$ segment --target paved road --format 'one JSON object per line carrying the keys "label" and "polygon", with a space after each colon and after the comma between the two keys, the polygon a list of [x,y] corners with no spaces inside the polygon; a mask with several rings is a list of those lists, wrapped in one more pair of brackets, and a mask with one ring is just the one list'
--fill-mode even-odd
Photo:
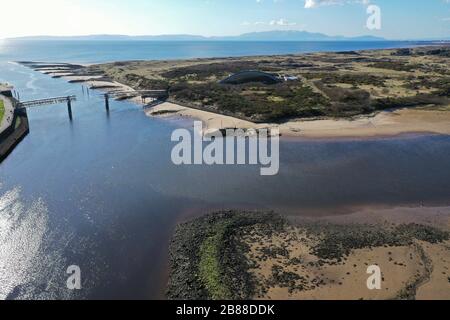
{"label": "paved road", "polygon": [[4,116],[0,124],[0,133],[2,132],[12,124],[14,112],[14,109],[10,99],[7,98],[2,95],[0,95],[0,99],[4,102],[5,112]]}

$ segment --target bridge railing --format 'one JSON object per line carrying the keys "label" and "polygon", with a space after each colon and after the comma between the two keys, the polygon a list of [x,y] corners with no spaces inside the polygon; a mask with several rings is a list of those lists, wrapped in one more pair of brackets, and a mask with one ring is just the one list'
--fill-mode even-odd
{"label": "bridge railing", "polygon": [[21,109],[46,105],[58,104],[63,103],[69,102],[76,101],[76,96],[72,95],[73,96],[59,97],[48,98],[44,99],[34,100],[19,102],[16,105],[16,109]]}

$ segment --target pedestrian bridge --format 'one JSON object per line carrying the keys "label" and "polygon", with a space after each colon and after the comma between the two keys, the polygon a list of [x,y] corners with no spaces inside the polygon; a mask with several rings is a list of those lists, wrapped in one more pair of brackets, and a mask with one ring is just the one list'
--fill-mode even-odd
{"label": "pedestrian bridge", "polygon": [[60,97],[56,97],[43,99],[26,101],[16,103],[16,109],[24,109],[32,107],[37,107],[47,105],[66,103],[69,105],[72,101],[76,101],[76,96],[71,95],[73,96]]}
{"label": "pedestrian bridge", "polygon": [[72,101],[76,101],[76,96],[72,95],[71,96],[59,97],[48,98],[36,100],[24,101],[20,101],[15,104],[15,109],[19,110],[23,109],[34,108],[47,105],[59,104],[63,103],[67,103],[67,106],[69,118],[72,122]]}

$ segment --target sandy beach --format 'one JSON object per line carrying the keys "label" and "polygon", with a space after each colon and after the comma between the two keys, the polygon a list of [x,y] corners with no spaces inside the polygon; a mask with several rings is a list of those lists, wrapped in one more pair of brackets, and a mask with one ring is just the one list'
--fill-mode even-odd
{"label": "sandy beach", "polygon": [[[360,116],[349,119],[320,119],[312,120],[294,119],[281,124],[269,123],[256,123],[220,114],[182,106],[171,102],[165,102],[145,110],[147,116],[153,116],[169,118],[175,116],[202,121],[207,131],[215,131],[228,128],[249,129],[278,129],[281,135],[286,137],[309,138],[357,138],[386,137],[409,133],[428,134],[450,134],[450,107],[425,109],[421,108],[407,108],[391,111],[384,111],[371,115]],[[102,79],[102,76],[88,75],[79,75],[65,71],[55,71],[49,76],[57,76],[71,82],[78,82],[90,88],[112,93],[117,92],[135,92],[133,88],[119,82]],[[146,106],[139,97],[128,99],[137,104]]]}
{"label": "sandy beach", "polygon": [[[446,108],[424,110],[420,108],[415,109],[407,108],[391,111],[383,111],[374,115],[362,116],[349,119],[292,120],[282,124],[266,123],[256,123],[216,113],[190,108],[169,102],[165,102],[145,110],[147,116],[168,117],[178,116],[202,121],[207,131],[215,131],[228,128],[249,129],[278,129],[282,136],[304,138],[357,138],[386,137],[409,133],[450,135],[450,105]],[[82,83],[92,89],[97,89],[106,92],[134,92],[135,90],[129,86],[115,81],[102,80],[100,76],[75,75],[67,72],[56,72],[49,75],[60,76],[68,81]],[[128,100],[141,105],[145,105],[140,98],[136,97]]]}
{"label": "sandy beach", "polygon": [[[450,240],[439,243],[431,243],[419,240],[409,246],[386,246],[353,250],[349,256],[340,264],[311,265],[304,263],[305,268],[289,265],[288,261],[280,261],[284,258],[268,259],[261,264],[262,268],[255,270],[258,277],[263,278],[269,277],[273,263],[284,265],[286,269],[301,275],[312,275],[317,276],[321,279],[327,279],[327,284],[319,286],[312,290],[300,291],[294,293],[285,288],[277,286],[273,287],[262,297],[276,299],[306,299],[310,300],[331,299],[363,299],[378,300],[395,299],[400,293],[405,294],[405,288],[414,284],[415,300],[444,300],[450,297],[449,283],[450,269]],[[450,230],[450,207],[398,207],[385,209],[377,208],[366,208],[349,215],[322,218],[322,222],[345,226],[356,224],[387,225],[413,224],[438,227],[444,230]],[[288,247],[291,256],[298,256],[303,257],[304,262],[317,260],[315,256],[310,254],[310,243],[305,242],[297,235],[302,233],[301,225],[303,221],[293,218],[293,228],[286,232],[273,236],[269,241],[275,246],[280,246],[288,238],[292,239]],[[366,282],[368,276],[366,270],[368,265],[376,265],[381,268],[383,275],[383,281],[382,290],[371,291],[367,289]],[[254,254],[258,254],[257,243],[252,250]],[[417,277],[420,273],[424,278]],[[308,237],[303,234],[303,239]]]}
{"label": "sandy beach", "polygon": [[393,136],[411,133],[434,134],[442,134],[446,135],[450,134],[450,106],[445,110],[402,109],[389,112],[381,112],[371,116],[362,116],[352,119],[299,120],[294,120],[281,124],[259,124],[215,113],[189,108],[172,103],[167,102],[146,110],[148,116],[168,117],[177,116],[196,119],[202,121],[205,127],[209,130],[228,128],[256,129],[267,128],[278,128],[283,136],[290,137],[319,138],[363,138]]}

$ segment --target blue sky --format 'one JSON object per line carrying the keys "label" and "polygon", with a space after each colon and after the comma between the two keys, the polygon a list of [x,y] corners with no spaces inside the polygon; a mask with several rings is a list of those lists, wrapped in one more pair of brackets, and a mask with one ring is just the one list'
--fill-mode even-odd
{"label": "blue sky", "polygon": [[[2,12],[11,12],[0,19],[0,38],[31,35],[75,35],[98,34],[128,34],[132,35],[161,34],[235,35],[248,32],[272,30],[303,30],[334,35],[354,36],[368,34],[394,39],[438,37],[450,37],[450,0],[128,0],[15,0],[2,2]],[[366,11],[369,4],[375,4],[381,8],[382,18],[382,30],[371,31],[365,27],[368,16]]]}

